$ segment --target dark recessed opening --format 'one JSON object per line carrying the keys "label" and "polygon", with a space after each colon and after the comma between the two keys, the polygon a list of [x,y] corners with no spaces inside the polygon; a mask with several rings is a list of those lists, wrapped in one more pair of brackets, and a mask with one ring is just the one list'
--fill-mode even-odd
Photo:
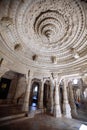
{"label": "dark recessed opening", "polygon": [[20,50],[21,49],[21,45],[20,44],[15,44],[14,49],[15,50]]}

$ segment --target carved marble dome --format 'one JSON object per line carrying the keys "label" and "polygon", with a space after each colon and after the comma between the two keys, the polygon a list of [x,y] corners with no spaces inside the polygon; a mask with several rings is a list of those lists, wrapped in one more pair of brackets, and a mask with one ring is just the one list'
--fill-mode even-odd
{"label": "carved marble dome", "polygon": [[9,66],[9,69],[16,70],[18,71],[17,65],[19,64],[24,68],[31,68],[38,73],[40,72],[45,73],[43,72],[48,72],[69,73],[80,72],[81,70],[86,71],[87,67],[87,3],[83,0],[84,1],[78,0],[1,0],[0,3],[0,40],[1,56],[3,56],[6,60],[6,61],[5,65]]}

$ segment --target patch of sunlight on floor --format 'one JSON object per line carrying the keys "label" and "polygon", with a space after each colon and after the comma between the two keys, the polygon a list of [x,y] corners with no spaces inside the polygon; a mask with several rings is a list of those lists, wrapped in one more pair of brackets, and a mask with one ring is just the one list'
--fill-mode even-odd
{"label": "patch of sunlight on floor", "polygon": [[87,126],[83,124],[82,124],[80,128],[78,129],[81,130],[87,130]]}

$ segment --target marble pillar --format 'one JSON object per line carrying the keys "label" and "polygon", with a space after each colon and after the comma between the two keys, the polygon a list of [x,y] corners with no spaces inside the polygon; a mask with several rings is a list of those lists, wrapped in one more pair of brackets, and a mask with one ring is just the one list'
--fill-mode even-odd
{"label": "marble pillar", "polygon": [[39,104],[39,108],[42,109],[43,109],[43,95],[44,91],[43,93],[44,89],[44,80],[42,80],[42,82],[40,90],[40,95]]}
{"label": "marble pillar", "polygon": [[76,117],[77,116],[77,112],[75,103],[74,98],[73,89],[72,82],[69,82],[68,86],[69,88],[69,98],[71,109],[71,113],[73,117]]}
{"label": "marble pillar", "polygon": [[26,89],[25,94],[23,106],[22,111],[26,112],[27,114],[29,110],[29,102],[30,90],[32,78],[31,74],[30,76],[28,76]]}
{"label": "marble pillar", "polygon": [[59,98],[59,81],[58,83],[56,79],[55,81],[55,89],[54,102],[55,102],[54,107],[54,116],[57,118],[62,116],[61,113],[60,103]]}
{"label": "marble pillar", "polygon": [[63,113],[64,117],[71,118],[72,118],[71,115],[71,109],[68,101],[67,88],[67,84],[68,86],[67,81],[68,80],[64,79],[64,83],[63,92]]}

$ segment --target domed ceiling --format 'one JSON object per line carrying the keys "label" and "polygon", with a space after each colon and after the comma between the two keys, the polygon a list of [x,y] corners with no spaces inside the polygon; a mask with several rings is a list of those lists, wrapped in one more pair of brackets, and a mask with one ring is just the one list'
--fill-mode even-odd
{"label": "domed ceiling", "polygon": [[58,72],[60,73],[65,72],[68,70],[70,72],[78,71],[82,69],[86,69],[87,63],[87,3],[83,0],[29,0],[1,0],[0,3],[0,31],[2,42],[5,46],[5,48],[9,51],[11,56],[16,58],[19,62],[25,65],[33,68],[37,70],[43,71],[46,70],[52,72]]}

